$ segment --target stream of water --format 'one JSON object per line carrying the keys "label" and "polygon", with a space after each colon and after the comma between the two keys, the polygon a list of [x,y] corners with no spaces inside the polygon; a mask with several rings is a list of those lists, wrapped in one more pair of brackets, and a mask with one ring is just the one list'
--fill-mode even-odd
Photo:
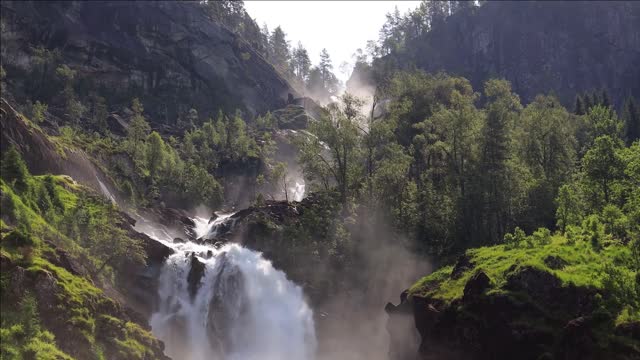
{"label": "stream of water", "polygon": [[[216,246],[192,242],[174,243],[167,229],[157,229],[153,231],[146,231],[148,235],[164,243],[175,251],[166,261],[161,271],[158,288],[159,308],[152,316],[150,321],[153,333],[165,343],[167,356],[181,360],[310,360],[314,358],[316,342],[312,311],[306,302],[301,288],[289,280],[283,272],[275,269],[261,254],[234,243]],[[195,217],[197,238],[215,236],[218,227],[229,220],[230,214],[219,214],[215,221]],[[194,261],[204,265],[204,271],[198,285],[190,287],[190,274]]]}

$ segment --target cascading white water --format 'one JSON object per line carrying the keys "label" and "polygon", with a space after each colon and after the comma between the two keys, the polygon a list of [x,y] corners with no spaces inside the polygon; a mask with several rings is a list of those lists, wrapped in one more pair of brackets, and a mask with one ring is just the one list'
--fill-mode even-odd
{"label": "cascading white water", "polygon": [[300,179],[295,181],[295,186],[289,188],[288,190],[291,195],[292,200],[296,201],[300,201],[304,198],[305,192],[305,183],[303,179]]}
{"label": "cascading white water", "polygon": [[[305,301],[301,288],[287,279],[284,273],[273,268],[272,264],[259,253],[235,244],[229,244],[219,247],[197,244],[192,242],[174,243],[167,236],[155,237],[166,230],[148,234],[176,251],[166,261],[159,279],[159,310],[153,314],[150,322],[155,335],[165,342],[167,355],[175,359],[190,360],[275,360],[287,359],[304,360],[314,359],[316,343],[312,311]],[[216,226],[226,221],[231,214],[221,215],[213,222],[199,218],[195,218],[197,238],[216,233]],[[205,268],[198,288],[193,295],[189,287],[189,276],[194,256]]]}
{"label": "cascading white water", "polygon": [[116,200],[112,193],[109,190],[105,184],[96,176],[96,178],[99,184],[101,190],[104,196],[109,199],[112,203],[116,204]]}

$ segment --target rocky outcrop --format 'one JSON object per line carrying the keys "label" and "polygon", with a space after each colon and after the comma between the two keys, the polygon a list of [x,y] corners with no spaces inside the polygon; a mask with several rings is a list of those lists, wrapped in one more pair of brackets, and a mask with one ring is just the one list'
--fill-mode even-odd
{"label": "rocky outcrop", "polygon": [[[173,124],[191,108],[196,108],[202,117],[214,116],[219,109],[229,112],[239,108],[253,115],[286,106],[288,97],[297,97],[296,93],[274,68],[244,41],[222,25],[210,19],[197,2],[81,2],[2,1],[3,43],[2,59],[9,83],[18,83],[22,75],[34,70],[34,59],[31,47],[41,45],[49,49],[61,49],[62,61],[76,71],[79,79],[89,79],[88,85],[113,103],[128,104],[132,97],[140,97],[150,118],[160,123]],[[114,117],[110,123],[120,127],[120,121]]]}
{"label": "rocky outcrop", "polygon": [[[398,306],[388,304],[386,310],[390,317],[388,325],[391,329],[406,321],[406,313],[412,314],[415,329],[420,333],[418,359],[440,360],[521,359],[612,359],[623,360],[638,359],[640,351],[630,342],[611,339],[607,342],[598,341],[603,335],[596,335],[597,329],[608,326],[608,320],[598,310],[597,304],[604,294],[593,288],[564,284],[552,273],[530,266],[508,268],[505,284],[497,291],[487,291],[494,286],[485,272],[479,270],[466,281],[462,297],[448,301],[422,294],[403,295]],[[404,351],[407,345],[407,334],[391,331],[391,360],[415,359],[417,354]],[[631,324],[615,330],[629,337],[633,332]],[[467,262],[461,258],[458,263]]]}
{"label": "rocky outcrop", "polygon": [[91,188],[100,193],[108,192],[110,196],[114,196],[115,192],[108,190],[114,188],[106,175],[92,160],[84,151],[53,143],[47,135],[39,128],[35,126],[14,108],[5,98],[0,98],[0,149],[3,153],[11,146],[15,146],[25,161],[31,173],[36,175],[49,174],[65,174],[71,176],[75,181]]}
{"label": "rocky outcrop", "polygon": [[187,277],[188,289],[190,295],[193,300],[201,284],[202,277],[204,276],[206,265],[197,258],[195,253],[192,252],[190,262],[190,270]]}

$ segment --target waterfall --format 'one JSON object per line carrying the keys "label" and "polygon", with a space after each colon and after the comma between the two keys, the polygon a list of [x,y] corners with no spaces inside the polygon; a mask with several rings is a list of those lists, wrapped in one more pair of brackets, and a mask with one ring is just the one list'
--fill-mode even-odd
{"label": "waterfall", "polygon": [[[314,358],[316,343],[312,311],[306,302],[301,288],[288,280],[283,272],[273,268],[272,264],[259,253],[233,243],[217,246],[189,242],[173,243],[170,237],[161,236],[165,231],[147,233],[176,251],[167,259],[160,275],[158,288],[159,308],[152,316],[150,322],[154,334],[165,342],[167,355],[175,359],[188,360],[310,360]],[[231,214],[220,214],[214,221],[198,218],[194,219],[198,239],[215,234],[220,225],[230,221]]]}
{"label": "waterfall", "polygon": [[300,179],[295,181],[295,186],[289,188],[288,190],[292,195],[291,197],[293,201],[300,201],[304,198],[305,192],[305,183],[303,179]]}
{"label": "waterfall", "polygon": [[101,191],[106,198],[110,200],[113,204],[116,204],[117,203],[115,198],[111,193],[107,187],[96,175],[96,178],[99,184]]}

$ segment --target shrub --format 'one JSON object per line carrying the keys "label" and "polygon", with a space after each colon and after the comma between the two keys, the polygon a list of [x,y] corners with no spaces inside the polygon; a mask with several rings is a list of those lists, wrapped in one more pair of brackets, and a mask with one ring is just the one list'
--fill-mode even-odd
{"label": "shrub", "polygon": [[584,220],[582,226],[583,232],[587,239],[591,244],[594,250],[600,250],[605,239],[604,225],[601,222],[598,216],[594,214],[595,215],[591,215]]}
{"label": "shrub", "polygon": [[629,223],[628,219],[622,211],[621,209],[614,205],[608,204],[603,208],[601,216],[602,222],[604,226],[604,231],[618,239],[625,239],[627,235],[627,230],[629,227]]}
{"label": "shrub", "polygon": [[29,264],[33,261],[34,245],[36,244],[33,237],[27,232],[25,228],[12,230],[4,239],[4,241],[18,249],[19,249],[22,255],[22,259],[25,263]]}
{"label": "shrub", "polygon": [[565,230],[565,236],[567,240],[567,244],[571,245],[575,245],[576,242],[579,241],[583,240],[582,231],[582,230],[579,226],[569,225],[568,225]]}
{"label": "shrub", "polygon": [[545,228],[538,228],[531,236],[532,240],[534,244],[543,245],[547,245],[551,243],[551,233],[549,229]]}
{"label": "shrub", "polygon": [[518,227],[517,226],[514,230],[513,234],[509,233],[505,234],[504,239],[505,244],[507,248],[514,248],[519,247],[521,243],[527,239],[527,237],[523,230]]}
{"label": "shrub", "polygon": [[36,103],[32,105],[31,114],[31,120],[35,121],[37,123],[42,123],[45,119],[45,113],[46,113],[48,109],[48,105],[45,103],[40,103],[40,101],[36,101]]}
{"label": "shrub", "polygon": [[22,192],[28,189],[28,185],[27,181],[29,174],[26,164],[19,153],[13,145],[2,155],[2,161],[0,165],[0,172],[3,179],[14,186],[17,190]]}

